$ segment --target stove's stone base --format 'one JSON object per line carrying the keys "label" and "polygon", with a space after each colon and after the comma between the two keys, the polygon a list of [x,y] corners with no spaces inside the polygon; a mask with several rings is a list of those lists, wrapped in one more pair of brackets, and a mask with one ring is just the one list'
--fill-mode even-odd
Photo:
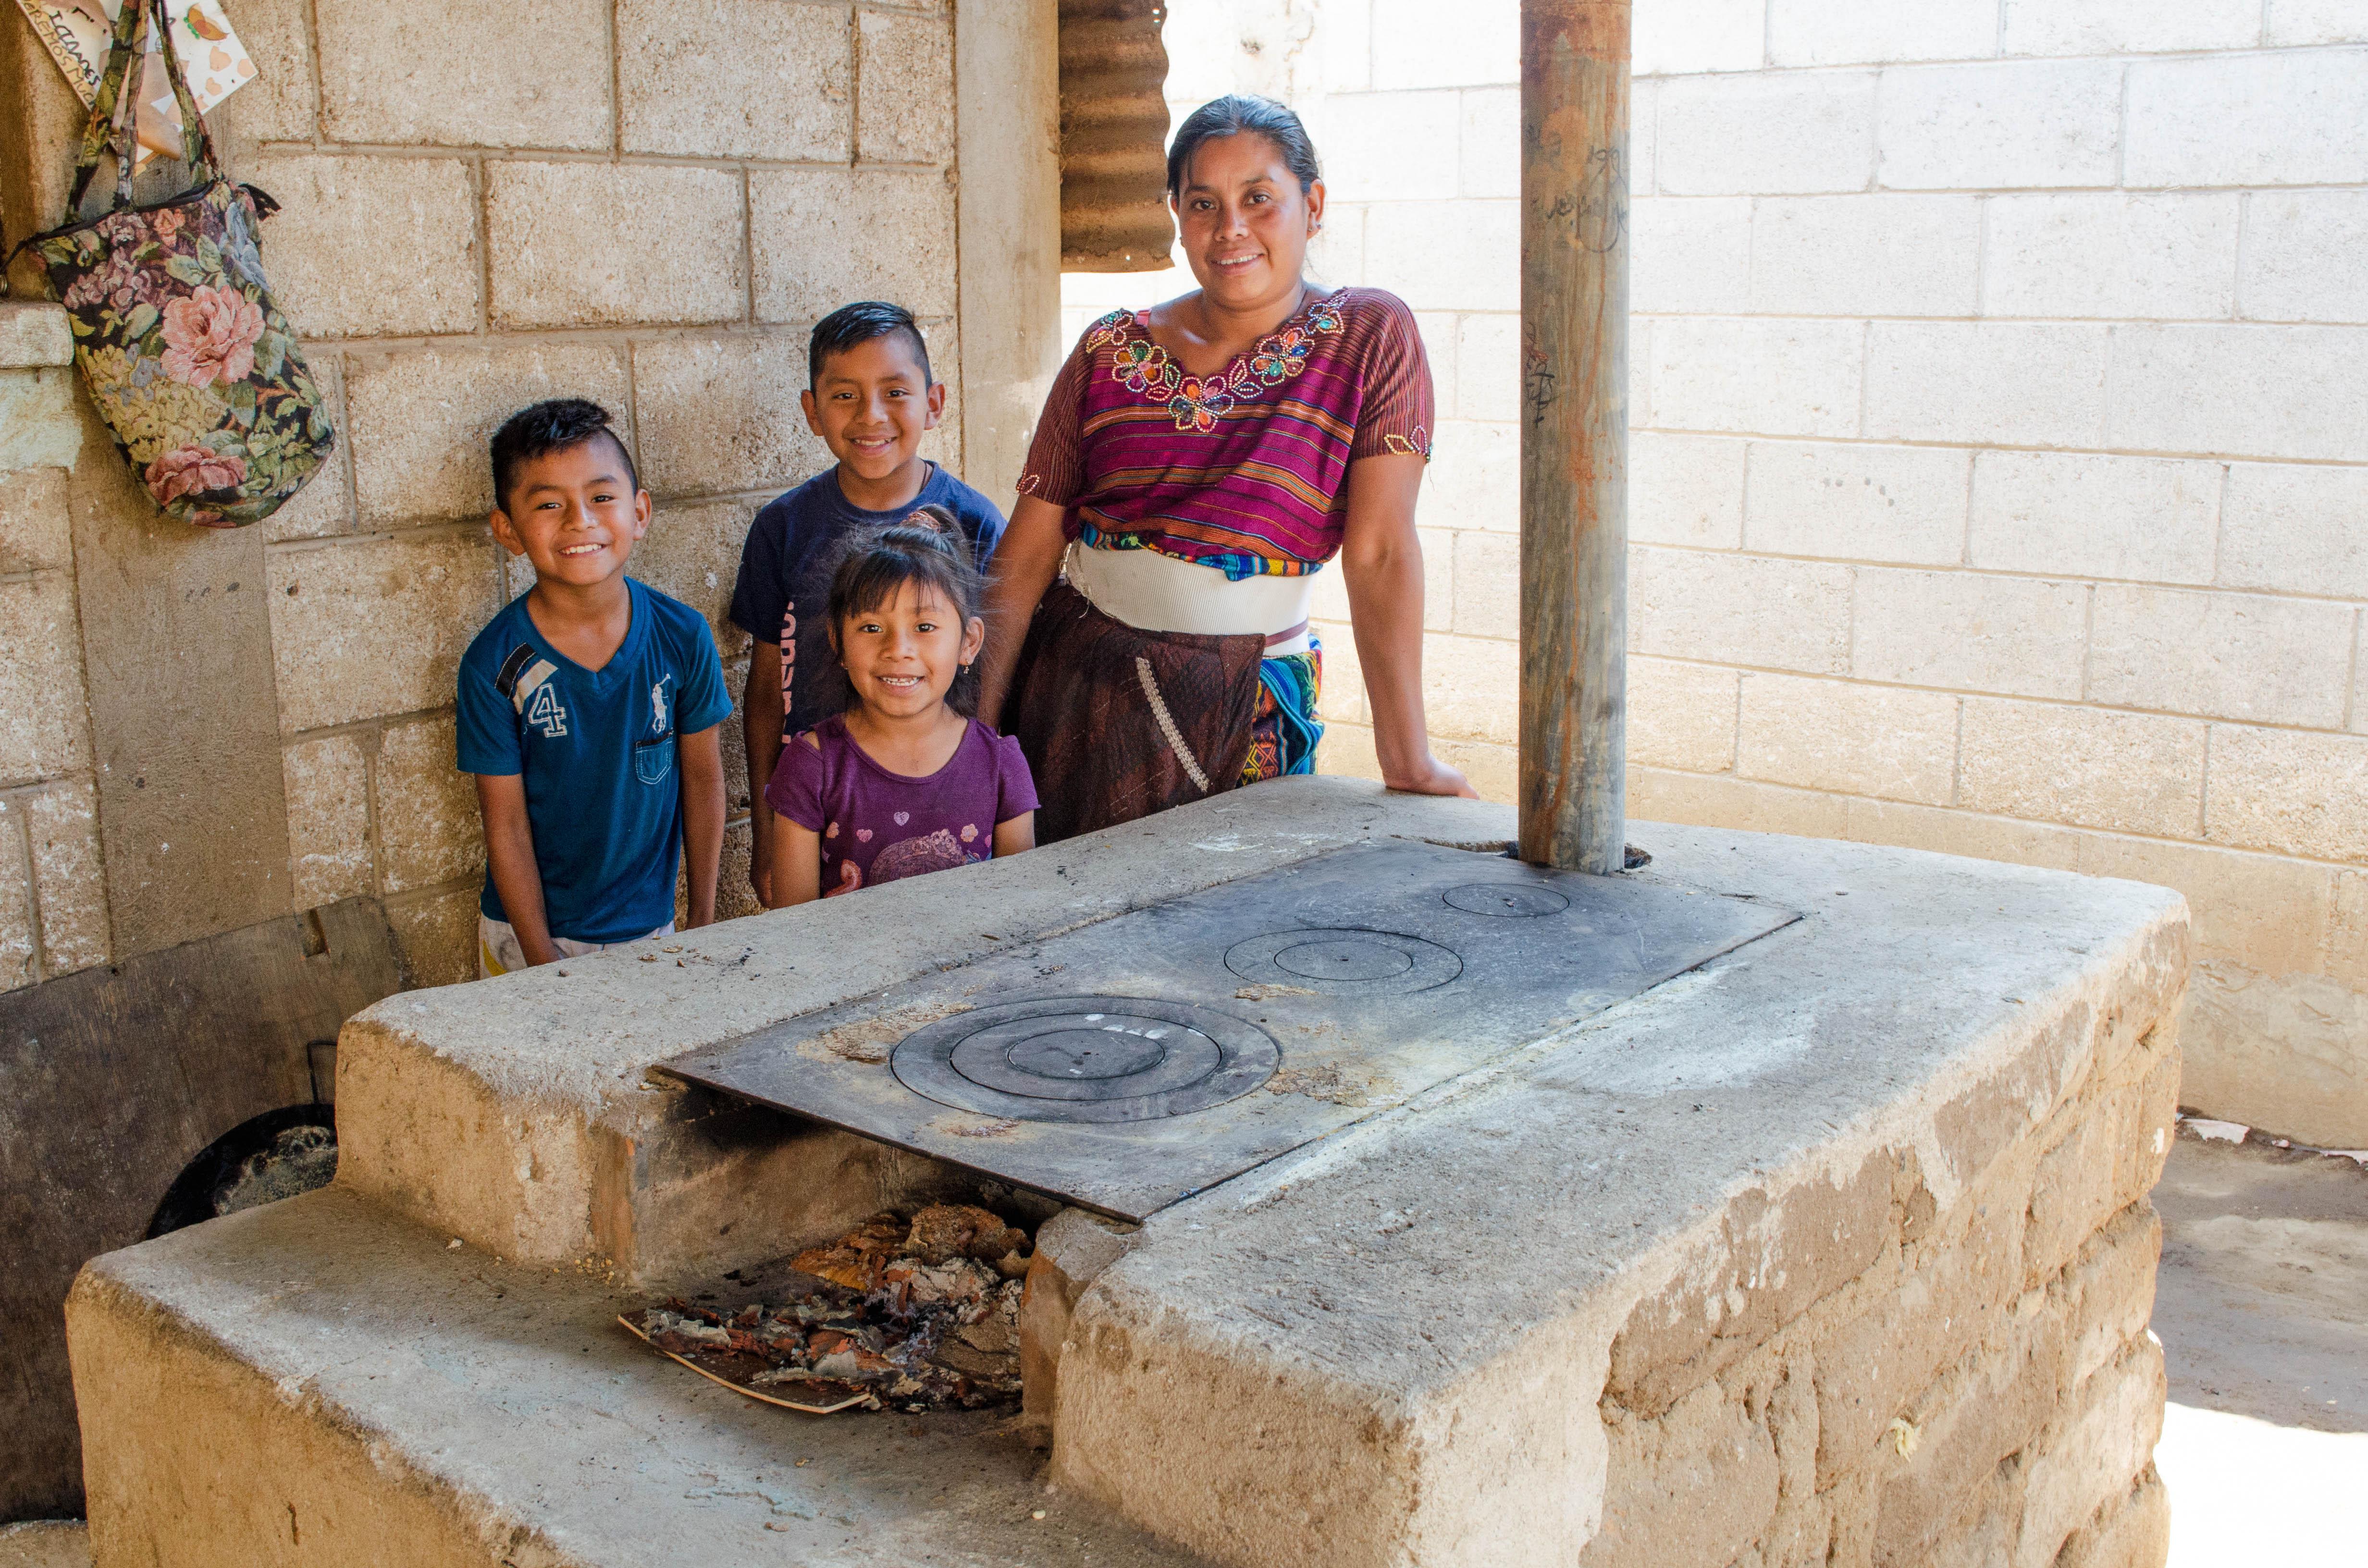
{"label": "stove's stone base", "polygon": [[[811,917],[765,917],[689,935],[700,969],[602,958],[575,974],[390,1001],[360,1023],[367,1137],[337,1187],[96,1260],[69,1304],[98,1563],[780,1562],[1230,1563],[1317,1568],[1993,1563],[2021,1568],[2158,1568],[2163,1501],[2148,1461],[2163,1398],[2157,1349],[2146,1337],[2157,1230],[2145,1198],[2169,1142],[2185,954],[2184,906],[2160,890],[1893,850],[1634,824],[1669,885],[1804,911],[1797,924],[1548,1040],[1156,1214],[1121,1246],[1077,1215],[1053,1220],[1026,1317],[1030,1413],[1052,1428],[1051,1471],[974,1420],[787,1416],[696,1381],[606,1328],[613,1299],[576,1271],[607,1205],[622,1205],[620,1275],[655,1278],[692,1259],[776,1251],[878,1193],[946,1180],[946,1167],[848,1148],[715,1137],[642,1083],[649,1062],[928,967],[960,934],[1032,935],[1377,834],[1477,839],[1510,827],[1502,813],[1311,780],[975,871],[962,900],[873,893],[872,917],[928,916],[911,945],[817,962]],[[494,1190],[471,1196],[420,1140],[450,1132]],[[511,1261],[444,1245],[464,1211]],[[731,956],[743,949],[778,967],[762,987]],[[697,1217],[695,1236],[652,1231],[664,1215]],[[798,1161],[833,1176],[801,1189]]]}

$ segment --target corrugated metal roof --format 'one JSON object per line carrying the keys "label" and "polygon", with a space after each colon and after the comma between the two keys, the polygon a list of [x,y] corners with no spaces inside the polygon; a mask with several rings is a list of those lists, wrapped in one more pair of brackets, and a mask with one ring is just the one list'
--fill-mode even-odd
{"label": "corrugated metal roof", "polygon": [[1153,271],[1167,267],[1174,232],[1165,199],[1165,151],[1169,119],[1163,91],[1168,62],[1160,33],[1167,13],[1165,0],[1059,0],[1060,132],[1063,268],[1071,271]]}

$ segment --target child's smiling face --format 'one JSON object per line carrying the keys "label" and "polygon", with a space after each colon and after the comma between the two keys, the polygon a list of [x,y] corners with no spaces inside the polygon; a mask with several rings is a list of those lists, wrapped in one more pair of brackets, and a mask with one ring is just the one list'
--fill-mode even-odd
{"label": "child's smiling face", "polygon": [[946,394],[943,384],[932,384],[905,332],[894,330],[827,356],[816,383],[801,396],[810,426],[844,467],[870,483],[889,480],[916,461],[921,435],[939,423]]}
{"label": "child's smiling face", "polygon": [[834,630],[840,659],[857,700],[883,718],[903,719],[933,712],[941,703],[961,668],[976,658],[984,637],[984,620],[973,617],[966,622],[939,591],[922,582],[908,580],[899,584],[893,598],[871,610],[848,613]]}
{"label": "child's smiling face", "polygon": [[597,585],[624,571],[633,545],[645,534],[652,511],[648,495],[635,487],[619,444],[603,435],[528,459],[518,467],[507,494],[491,516],[492,533],[511,553],[527,555],[541,580],[584,587]]}

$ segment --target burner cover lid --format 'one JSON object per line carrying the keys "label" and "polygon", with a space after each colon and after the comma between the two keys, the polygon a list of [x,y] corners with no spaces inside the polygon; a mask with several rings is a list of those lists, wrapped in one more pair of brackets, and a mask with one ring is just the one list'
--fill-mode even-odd
{"label": "burner cover lid", "polygon": [[1383,931],[1353,928],[1301,928],[1267,934],[1235,944],[1224,955],[1227,968],[1246,980],[1335,994],[1400,994],[1428,990],[1452,981],[1463,972],[1463,960],[1450,949],[1426,939]]}
{"label": "burner cover lid", "polygon": [[1239,1097],[1267,1081],[1280,1062],[1279,1047],[1258,1027],[1213,1009],[1165,1001],[1111,996],[1048,998],[985,1006],[928,1024],[902,1040],[891,1054],[892,1069],[905,1086],[937,1102],[990,1117],[1035,1121],[1104,1122],[1143,1121],[1189,1114]]}
{"label": "burner cover lid", "polygon": [[1520,882],[1479,882],[1450,888],[1441,896],[1452,907],[1468,913],[1502,917],[1534,917],[1561,913],[1568,907],[1569,898],[1551,889]]}

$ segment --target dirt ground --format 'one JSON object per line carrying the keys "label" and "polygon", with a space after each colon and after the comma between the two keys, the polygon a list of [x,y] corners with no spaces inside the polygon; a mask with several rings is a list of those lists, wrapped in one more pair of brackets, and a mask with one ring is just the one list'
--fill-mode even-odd
{"label": "dirt ground", "polygon": [[[2173,1506],[2170,1568],[2224,1568],[2230,1562],[2278,1559],[2329,1565],[2368,1560],[2368,1166],[2351,1158],[2277,1147],[2257,1133],[2239,1142],[2207,1138],[2185,1122],[2154,1199],[2164,1218],[2165,1240],[2153,1328],[2165,1346],[2171,1397],[2157,1460]],[[0,1527],[0,1568],[88,1568],[88,1551],[79,1524]]]}

